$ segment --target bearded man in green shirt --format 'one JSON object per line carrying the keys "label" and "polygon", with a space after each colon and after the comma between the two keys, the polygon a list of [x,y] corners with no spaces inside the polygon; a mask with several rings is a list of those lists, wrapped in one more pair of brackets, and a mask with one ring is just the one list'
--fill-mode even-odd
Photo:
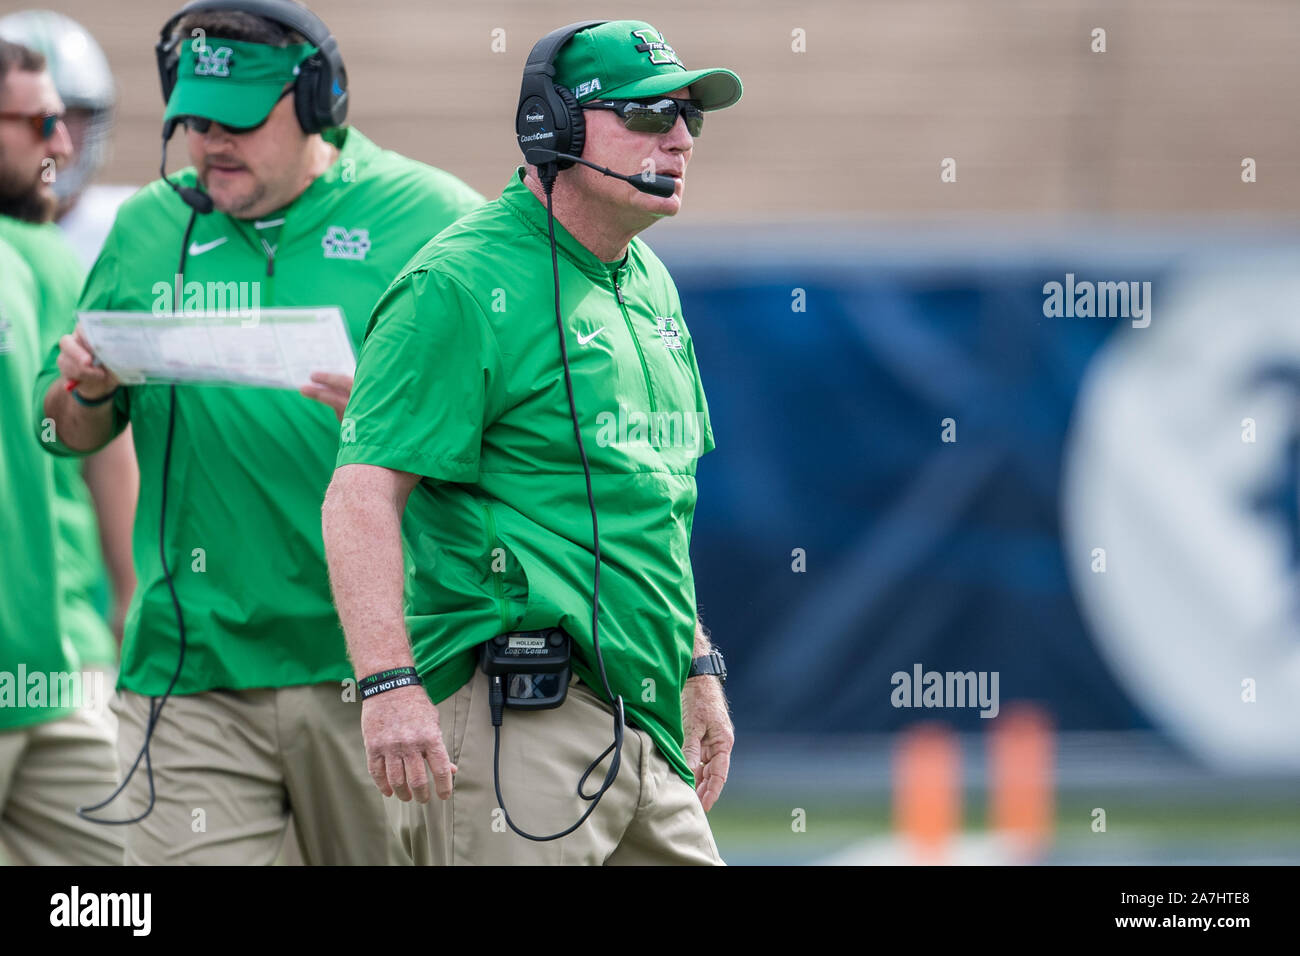
{"label": "bearded man in green shirt", "polygon": [[[0,19],[0,36],[41,53],[56,90],[65,107],[64,120],[72,142],[72,154],[65,165],[35,169],[40,175],[14,192],[0,189],[0,235],[24,257],[37,279],[40,296],[38,316],[43,332],[41,355],[45,354],[63,333],[74,311],[86,274],[78,254],[65,237],[64,225],[53,222],[65,209],[76,206],[88,184],[87,175],[102,158],[111,111],[102,106],[92,112],[87,102],[111,93],[113,84],[102,53],[79,24],[50,11],[29,10]],[[130,537],[138,486],[138,474],[128,430],[92,457],[55,460],[57,544],[61,626],[65,638],[77,652],[82,667],[102,670],[109,685],[116,672],[123,619],[135,586]],[[108,699],[95,702],[107,714]]]}
{"label": "bearded man in green shirt", "polygon": [[[366,777],[351,669],[329,593],[318,517],[351,378],[320,374],[302,393],[245,387],[148,385],[124,387],[94,357],[79,329],[62,338],[37,383],[38,415],[55,423],[45,447],[59,455],[94,451],[130,422],[142,478],[133,547],[139,585],[127,618],[119,685],[119,759],[125,776],[147,742],[157,789],[154,801],[143,769],[106,813],[140,820],[126,828],[127,863],[270,863],[280,850],[290,810],[306,862],[380,864],[396,860],[378,796]],[[482,201],[476,192],[446,173],[381,149],[344,123],[347,82],[336,42],[320,19],[288,0],[245,4],[199,0],[168,21],[158,48],[166,106],[164,135],[181,122],[194,168],[150,185],[124,204],[83,291],[81,310],[150,311],[170,289],[215,282],[256,288],[261,306],[339,306],[354,342],[383,288],[427,238]]]}
{"label": "bearded man in green shirt", "polygon": [[65,163],[72,145],[60,116],[64,108],[39,53],[0,39],[0,847],[12,862],[28,864],[113,864],[121,861],[121,834],[78,818],[75,809],[111,787],[117,778],[112,731],[105,716],[86,707],[99,692],[95,676],[84,672],[68,630],[72,616],[56,530],[59,518],[53,463],[32,440],[27,425],[29,403],[42,352],[40,316],[49,277],[37,275],[5,236],[19,230],[15,216],[38,220],[53,209],[54,197],[44,173]]}
{"label": "bearded man in green shirt", "polygon": [[[706,817],[725,783],[734,734],[721,687],[726,672],[697,621],[689,545],[696,495],[696,459],[714,445],[694,350],[672,279],[637,233],[681,208],[686,168],[706,111],[731,106],[742,95],[738,77],[725,69],[688,70],[652,25],[637,21],[576,23],[544,37],[527,60],[516,125],[526,161],[500,196],[437,237],[407,266],[376,307],[360,357],[335,474],[324,508],[325,539],[335,597],[364,697],[362,716],[370,773],[385,796],[394,828],[416,863],[721,863]],[[503,716],[504,680],[475,667],[480,648],[498,646],[502,656],[563,644],[572,640],[572,680],[560,705],[536,710],[535,676],[507,669],[513,707]],[[634,176],[611,178],[558,156],[558,151]]]}

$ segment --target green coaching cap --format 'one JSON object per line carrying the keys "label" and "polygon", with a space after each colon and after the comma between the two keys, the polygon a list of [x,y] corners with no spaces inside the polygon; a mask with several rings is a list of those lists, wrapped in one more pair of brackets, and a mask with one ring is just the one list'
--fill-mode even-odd
{"label": "green coaching cap", "polygon": [[184,116],[196,116],[231,127],[252,127],[265,120],[287,86],[298,74],[300,64],[318,51],[311,44],[299,44],[282,47],[210,37],[196,48],[196,43],[186,43],[180,52],[176,84],[167,103],[164,121]]}
{"label": "green coaching cap", "polygon": [[639,99],[658,98],[683,87],[692,86],[693,97],[699,101],[703,110],[717,110],[733,105],[741,98],[742,84],[734,72],[720,68],[688,70],[654,27],[642,21],[620,20],[605,23],[577,34],[566,43],[556,58],[556,83],[571,89],[579,103],[597,99]]}

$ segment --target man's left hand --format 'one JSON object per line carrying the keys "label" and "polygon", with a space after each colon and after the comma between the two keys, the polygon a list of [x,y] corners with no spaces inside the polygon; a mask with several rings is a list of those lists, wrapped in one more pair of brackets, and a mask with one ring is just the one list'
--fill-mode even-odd
{"label": "man's left hand", "polygon": [[311,379],[314,384],[300,386],[299,390],[302,395],[325,404],[334,409],[341,423],[353,384],[353,377],[338,373],[312,372]]}
{"label": "man's left hand", "polygon": [[734,730],[720,683],[715,677],[703,676],[687,680],[682,696],[684,741],[683,752],[688,766],[695,776],[697,794],[705,811],[709,811],[719,798],[729,772],[730,754],[734,745]]}

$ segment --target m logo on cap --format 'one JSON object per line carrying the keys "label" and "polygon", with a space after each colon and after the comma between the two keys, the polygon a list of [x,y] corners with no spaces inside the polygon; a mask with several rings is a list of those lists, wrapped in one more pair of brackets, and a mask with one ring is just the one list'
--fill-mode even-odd
{"label": "m logo on cap", "polygon": [[636,46],[637,52],[648,52],[650,61],[653,65],[677,65],[685,69],[672,47],[667,44],[662,40],[662,36],[652,29],[630,31],[632,35],[643,41]]}
{"label": "m logo on cap", "polygon": [[198,51],[199,58],[195,66],[195,75],[205,75],[226,77],[230,75],[230,61],[233,51],[230,47],[223,47],[213,50],[205,46]]}

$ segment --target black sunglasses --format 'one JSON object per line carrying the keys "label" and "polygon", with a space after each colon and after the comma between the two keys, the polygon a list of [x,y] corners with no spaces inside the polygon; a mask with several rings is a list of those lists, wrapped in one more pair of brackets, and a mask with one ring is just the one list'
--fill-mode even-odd
{"label": "black sunglasses", "polygon": [[613,111],[619,115],[627,129],[631,131],[660,134],[668,133],[673,127],[679,115],[683,117],[688,131],[693,138],[701,135],[704,113],[699,102],[695,100],[665,98],[655,101],[619,100],[593,101],[582,104],[582,108]]}
{"label": "black sunglasses", "polygon": [[[207,118],[192,116],[187,116],[182,119],[188,128],[201,134],[206,133],[210,128],[213,121]],[[265,118],[255,125],[243,127],[232,126],[225,124],[219,124],[230,133],[234,135],[241,135],[256,131],[262,127],[269,119],[270,109]],[[277,103],[295,89],[292,83],[283,91],[278,99]]]}
{"label": "black sunglasses", "polygon": [[26,121],[41,139],[48,141],[53,137],[59,123],[63,118],[62,114],[53,113],[33,114],[26,114],[11,112],[0,112],[0,119],[7,120]]}

